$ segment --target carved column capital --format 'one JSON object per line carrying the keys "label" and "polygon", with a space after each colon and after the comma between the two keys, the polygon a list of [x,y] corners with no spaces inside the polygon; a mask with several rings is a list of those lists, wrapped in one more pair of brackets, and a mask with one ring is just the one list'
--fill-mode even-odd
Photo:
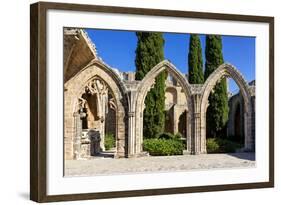
{"label": "carved column capital", "polygon": [[84,112],[80,112],[79,114],[81,119],[86,117],[88,115]]}
{"label": "carved column capital", "polygon": [[196,118],[200,118],[201,114],[202,113],[194,113],[194,117]]}
{"label": "carved column capital", "polygon": [[79,117],[80,113],[79,115],[79,112],[74,112],[73,115],[73,117],[76,117],[74,118]]}
{"label": "carved column capital", "polygon": [[128,112],[128,117],[134,117],[135,116],[135,112]]}

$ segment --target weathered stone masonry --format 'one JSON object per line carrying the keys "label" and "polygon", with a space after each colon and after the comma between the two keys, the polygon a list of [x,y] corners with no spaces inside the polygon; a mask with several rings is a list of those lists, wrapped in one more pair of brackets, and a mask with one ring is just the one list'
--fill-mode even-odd
{"label": "weathered stone masonry", "polygon": [[[64,90],[64,135],[65,159],[77,159],[82,158],[90,152],[81,146],[90,142],[83,138],[82,127],[85,114],[83,110],[87,109],[90,110],[90,105],[84,101],[87,96],[93,98],[95,103],[98,103],[98,115],[91,116],[97,124],[95,126],[100,128],[101,134],[102,148],[104,137],[102,131],[104,128],[104,118],[107,111],[101,106],[109,102],[116,115],[114,120],[116,132],[116,150],[115,157],[133,157],[142,156],[143,126],[143,111],[145,107],[144,101],[147,93],[153,86],[155,82],[155,78],[162,72],[166,70],[178,83],[181,87],[186,99],[186,128],[185,136],[187,147],[186,154],[199,154],[206,153],[206,112],[208,105],[208,99],[209,95],[216,83],[225,77],[233,78],[239,87],[244,103],[244,120],[245,150],[255,150],[254,132],[255,128],[254,122],[255,112],[255,86],[247,83],[239,71],[233,66],[229,64],[224,64],[218,67],[215,72],[211,74],[204,84],[189,85],[187,78],[181,73],[169,61],[165,60],[156,65],[145,77],[142,81],[136,81],[131,76],[129,80],[122,79],[117,71],[111,68],[107,65],[99,58],[93,45],[83,30],[77,29],[67,29],[64,34],[65,42],[64,49],[72,50],[64,53],[64,71],[65,75]],[[110,93],[111,99],[106,98],[102,93]]]}

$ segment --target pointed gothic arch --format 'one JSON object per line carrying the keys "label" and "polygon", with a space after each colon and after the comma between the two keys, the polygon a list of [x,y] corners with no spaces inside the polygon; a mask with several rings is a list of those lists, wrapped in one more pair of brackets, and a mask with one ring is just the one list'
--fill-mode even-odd
{"label": "pointed gothic arch", "polygon": [[191,135],[192,133],[191,118],[193,111],[192,101],[188,99],[191,98],[191,89],[189,84],[186,78],[177,69],[173,64],[166,60],[164,60],[151,69],[146,75],[139,83],[136,90],[136,95],[134,104],[136,112],[135,121],[135,125],[137,125],[135,131],[135,135],[134,144],[135,146],[133,152],[138,153],[142,152],[143,130],[143,112],[145,108],[145,100],[146,96],[149,91],[153,86],[155,82],[155,78],[163,71],[167,71],[178,81],[184,92],[187,99],[188,115],[188,127],[190,128],[188,133],[186,133],[187,145],[187,152],[191,152]]}
{"label": "pointed gothic arch", "polygon": [[252,98],[249,86],[241,73],[234,66],[230,64],[224,63],[217,68],[207,79],[202,87],[201,106],[201,134],[202,142],[205,143],[200,145],[205,147],[200,148],[206,151],[206,113],[208,105],[208,98],[210,94],[217,82],[218,82],[225,77],[231,78],[235,81],[238,86],[243,97],[245,111],[244,116],[244,131],[245,139],[244,148],[247,150],[254,150],[254,137],[252,133]]}
{"label": "pointed gothic arch", "polygon": [[96,79],[100,80],[106,85],[113,97],[116,105],[116,142],[117,148],[116,157],[125,157],[127,153],[127,134],[125,113],[127,112],[127,104],[126,90],[125,86],[120,78],[118,74],[101,61],[97,59],[94,59],[84,68],[80,71],[64,85],[64,95],[65,117],[64,121],[65,131],[65,149],[66,155],[70,159],[74,157],[77,146],[75,143],[75,138],[77,134],[77,130],[75,124],[77,120],[74,116],[78,113],[79,107],[79,100],[85,92],[85,88],[92,82]]}

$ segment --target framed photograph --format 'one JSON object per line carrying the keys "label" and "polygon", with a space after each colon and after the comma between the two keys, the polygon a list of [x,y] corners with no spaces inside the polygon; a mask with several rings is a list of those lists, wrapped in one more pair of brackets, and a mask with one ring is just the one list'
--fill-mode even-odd
{"label": "framed photograph", "polygon": [[30,108],[31,131],[30,138],[30,199],[39,202],[44,202],[140,196],[274,187],[274,21],[273,17],[135,8],[41,2],[30,5],[30,61],[31,65]]}

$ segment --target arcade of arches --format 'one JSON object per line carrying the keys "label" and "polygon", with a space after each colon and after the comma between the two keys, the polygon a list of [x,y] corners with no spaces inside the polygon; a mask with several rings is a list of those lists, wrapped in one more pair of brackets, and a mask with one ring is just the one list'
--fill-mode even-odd
{"label": "arcade of arches", "polygon": [[82,29],[65,29],[64,34],[64,136],[65,159],[74,159],[88,158],[101,152],[105,149],[105,133],[110,133],[114,136],[115,142],[114,158],[143,156],[145,154],[142,150],[143,132],[143,111],[145,107],[144,103],[147,92],[151,89],[158,74],[168,70],[169,76],[166,82],[165,107],[168,117],[166,121],[165,130],[171,133],[181,133],[187,144],[184,154],[199,154],[206,153],[206,112],[208,105],[208,97],[217,82],[226,77],[234,80],[240,89],[239,93],[229,98],[229,105],[230,109],[228,126],[227,130],[229,135],[243,136],[244,149],[250,151],[255,150],[255,87],[253,83],[248,84],[238,70],[230,64],[222,64],[209,77],[204,84],[189,85],[187,78],[181,73],[167,60],[162,61],[151,70],[141,82],[134,79],[134,73],[123,73],[110,67],[99,58],[94,45]]}

